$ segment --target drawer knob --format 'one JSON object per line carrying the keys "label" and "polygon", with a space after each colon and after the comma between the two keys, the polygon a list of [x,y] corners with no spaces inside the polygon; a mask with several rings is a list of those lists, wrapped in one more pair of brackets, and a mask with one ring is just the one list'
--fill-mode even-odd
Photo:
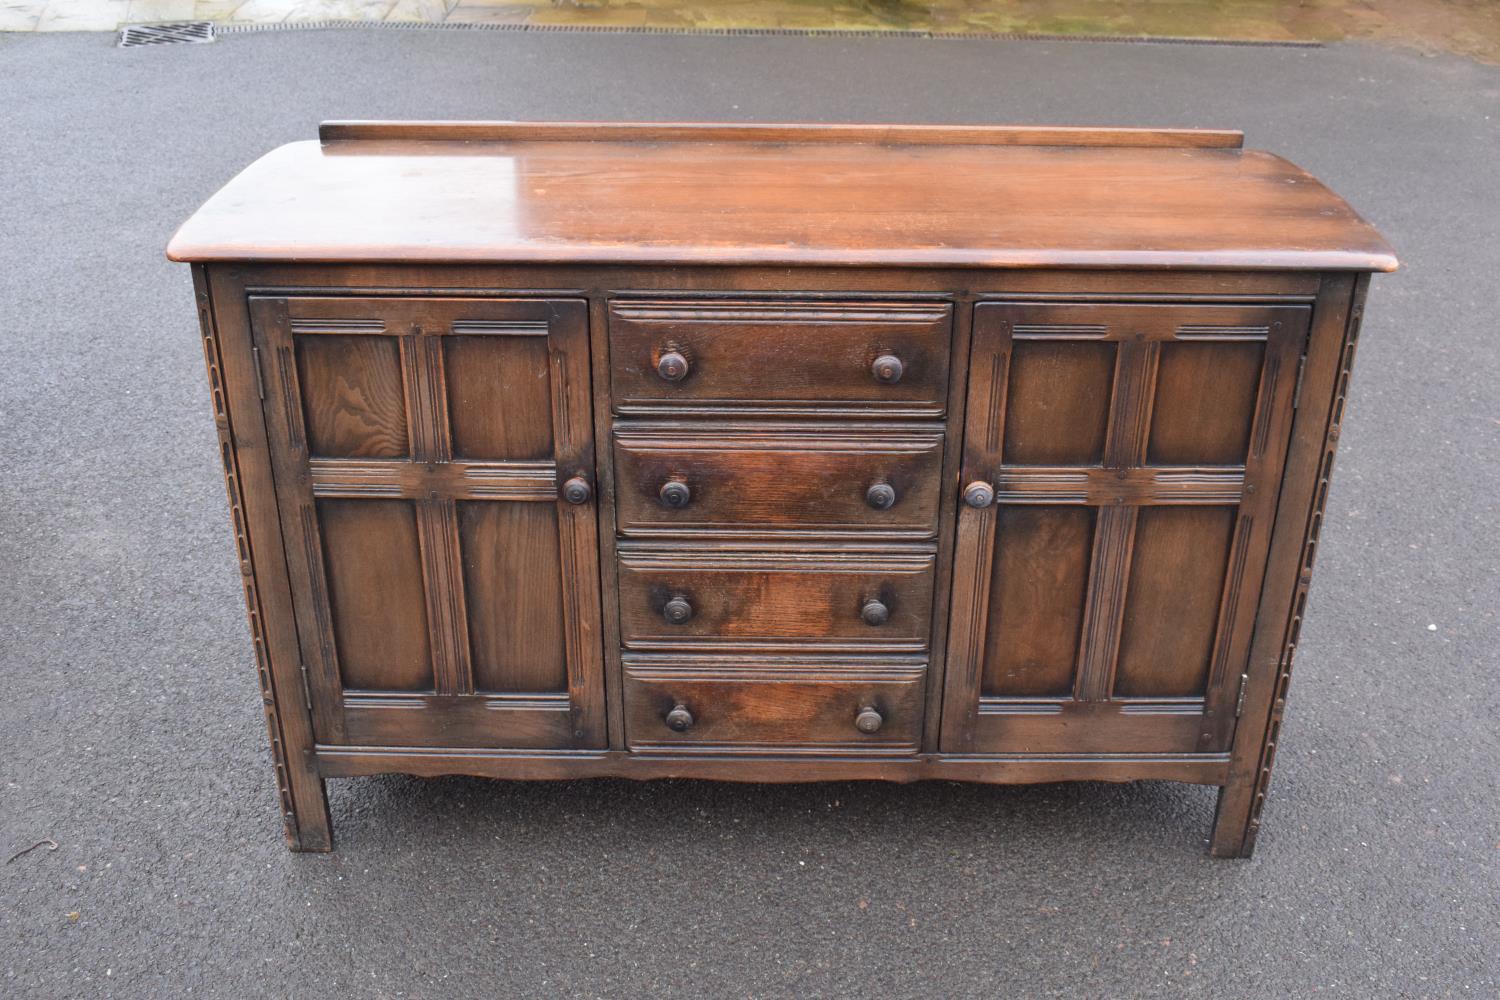
{"label": "drawer knob", "polygon": [[695,721],[692,714],[685,705],[679,702],[665,715],[665,723],[671,730],[681,733],[691,729]]}
{"label": "drawer knob", "polygon": [[586,478],[576,475],[565,482],[562,489],[562,496],[571,504],[580,505],[588,502],[592,496],[592,487]]}
{"label": "drawer knob", "polygon": [[854,720],[856,728],[861,732],[867,734],[874,734],[882,727],[884,720],[882,714],[872,706],[867,705],[860,708]]}
{"label": "drawer knob", "polygon": [[668,382],[679,382],[687,376],[690,366],[688,359],[680,351],[672,350],[662,354],[657,364],[657,370],[659,377]]}
{"label": "drawer knob", "polygon": [[678,595],[667,601],[663,608],[663,616],[667,623],[674,625],[681,625],[687,623],[693,616],[693,607],[686,597]]}
{"label": "drawer knob", "polygon": [[904,364],[897,355],[887,354],[876,358],[872,365],[871,370],[875,379],[882,384],[893,385],[900,381],[904,372]]}
{"label": "drawer knob", "polygon": [[994,488],[988,483],[980,481],[976,481],[969,484],[964,490],[963,496],[965,503],[974,508],[979,509],[987,508],[994,502],[995,496]]}
{"label": "drawer knob", "polygon": [[687,483],[680,479],[671,479],[662,485],[659,491],[659,497],[663,505],[669,508],[680,509],[687,506],[691,499],[691,491]]}
{"label": "drawer knob", "polygon": [[867,488],[865,499],[868,506],[876,510],[888,510],[896,503],[897,495],[893,486],[884,482],[879,482],[871,485]]}
{"label": "drawer knob", "polygon": [[881,626],[888,622],[890,615],[890,608],[880,600],[872,598],[865,601],[861,608],[861,618],[869,626]]}

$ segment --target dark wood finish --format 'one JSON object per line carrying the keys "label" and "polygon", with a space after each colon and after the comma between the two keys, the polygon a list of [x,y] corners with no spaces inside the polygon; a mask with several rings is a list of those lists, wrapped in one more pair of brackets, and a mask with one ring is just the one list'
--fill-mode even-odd
{"label": "dark wood finish", "polygon": [[[941,416],[948,383],[951,306],[945,303],[709,301],[616,301],[610,304],[610,338],[615,412],[632,415],[682,415],[688,413],[821,416],[877,411],[886,416]],[[684,361],[684,375],[665,379],[661,367],[674,356]]]}
{"label": "dark wood finish", "polygon": [[309,702],[300,670],[289,591],[279,584],[285,579],[270,471],[266,462],[263,425],[258,413],[260,402],[252,352],[244,349],[247,329],[235,295],[222,281],[212,282],[205,268],[194,266],[193,277],[214,419],[216,424],[253,651],[274,768],[285,841],[292,850],[327,851],[332,849],[331,823],[324,782],[312,754],[314,738]]}
{"label": "dark wood finish", "polygon": [[[783,545],[768,543],[749,548],[698,549],[674,542],[668,546],[627,543],[619,547],[619,584],[622,642],[630,649],[735,646],[826,646],[850,650],[873,649],[926,650],[928,646],[936,556],[930,546],[866,548],[809,544]],[[664,612],[673,599],[690,605],[690,617],[675,623]],[[882,609],[878,615],[866,607],[873,601]]]}
{"label": "dark wood finish", "polygon": [[1261,598],[1261,613],[1251,652],[1242,725],[1234,732],[1232,770],[1221,787],[1211,845],[1212,854],[1222,857],[1248,857],[1253,850],[1268,789],[1323,518],[1363,314],[1368,276],[1329,278],[1317,302],[1302,386],[1303,403],[1296,416],[1277,515],[1276,539],[1269,557]]}
{"label": "dark wood finish", "polygon": [[191,261],[450,263],[458,262],[694,265],[1300,269],[1393,269],[1395,257],[1373,228],[1308,173],[1268,153],[1230,148],[925,144],[893,145],[871,142],[731,142],[653,141],[649,132],[573,141],[388,139],[295,143],[279,148],[238,175],[178,232],[168,250],[173,259]]}
{"label": "dark wood finish", "polygon": [[622,751],[485,750],[317,746],[316,763],[323,777],[349,777],[397,772],[425,776],[462,775],[519,780],[553,780],[600,776],[644,780],[686,778],[773,784],[818,781],[878,780],[903,783],[931,779],[999,784],[1023,784],[1068,781],[1132,782],[1142,780],[1164,780],[1220,786],[1228,772],[1228,755],[1047,754],[966,756],[925,754],[917,755],[707,754],[664,750],[645,754]]}
{"label": "dark wood finish", "polygon": [[950,647],[943,749],[958,752],[1061,750],[1223,751],[1230,739],[1257,601],[1310,311],[1304,306],[1249,306],[986,303],[976,309],[963,480],[994,483],[998,505],[962,511],[955,590],[967,596],[951,625],[962,641]]}
{"label": "dark wood finish", "polygon": [[[172,254],[193,259],[208,367],[288,844],[313,851],[331,847],[324,778],[391,771],[526,778],[676,776],[758,781],[937,778],[992,782],[1161,778],[1221,786],[1213,853],[1248,855],[1262,817],[1367,279],[1347,272],[1395,266],[1379,236],[1307,175],[1224,134],[973,127],[711,126],[333,123],[321,151],[290,147],[246,172],[183,228]],[[387,213],[356,212],[367,192],[356,173],[396,193]],[[509,169],[516,183],[497,197],[493,178]]]}
{"label": "dark wood finish", "polygon": [[[929,539],[935,536],[940,490],[938,479],[945,441],[942,425],[888,424],[819,424],[775,425],[621,422],[614,429],[619,532],[626,536],[697,534],[736,535],[786,531],[822,537],[837,534]],[[877,510],[866,501],[871,485],[891,486],[897,498],[888,508]],[[661,492],[675,484],[681,503]]]}
{"label": "dark wood finish", "polygon": [[[907,755],[917,752],[922,727],[924,663],[849,663],[826,666],[815,661],[701,661],[688,657],[640,657],[633,654],[626,659],[625,688],[627,746],[636,753],[664,750],[680,753],[870,754]],[[859,719],[871,711],[878,712],[882,721],[868,732]],[[691,725],[680,728],[670,716],[681,710],[691,717]]]}
{"label": "dark wood finish", "polygon": [[[594,511],[562,496],[561,480],[588,485],[593,469],[584,306],[582,301],[288,296],[252,296],[250,302],[283,521],[302,629],[301,643],[319,738],[326,742],[421,744],[599,746],[605,741]],[[482,380],[503,376],[507,392]],[[548,695],[517,700],[489,695]]]}
{"label": "dark wood finish", "polygon": [[1036,145],[1129,147],[1240,148],[1244,134],[1238,130],[1047,126],[866,124],[655,123],[450,121],[419,122],[399,121],[328,121],[321,124],[318,137],[323,142],[386,140],[529,141],[796,142],[873,143],[893,145]]}

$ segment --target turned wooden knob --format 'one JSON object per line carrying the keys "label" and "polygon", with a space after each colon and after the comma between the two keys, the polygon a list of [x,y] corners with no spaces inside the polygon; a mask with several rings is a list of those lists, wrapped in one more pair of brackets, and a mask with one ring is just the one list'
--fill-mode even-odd
{"label": "turned wooden knob", "polygon": [[569,503],[580,505],[589,501],[592,496],[592,486],[586,478],[576,475],[565,482],[562,489],[562,495]]}
{"label": "turned wooden knob", "polygon": [[879,482],[868,486],[865,496],[867,505],[876,510],[887,510],[895,504],[897,497],[894,487],[884,482]]}
{"label": "turned wooden knob", "polygon": [[904,372],[904,365],[900,358],[890,353],[876,358],[871,367],[872,374],[877,381],[884,384],[894,384],[900,381]]}
{"label": "turned wooden knob", "polygon": [[688,359],[680,351],[672,350],[662,354],[657,364],[657,370],[659,377],[668,382],[679,382],[687,376],[690,366]]}
{"label": "turned wooden knob", "polygon": [[682,625],[689,621],[693,614],[693,607],[686,597],[679,595],[672,598],[666,602],[663,608],[663,617],[670,625]]}
{"label": "turned wooden knob", "polygon": [[964,502],[973,508],[980,509],[988,508],[994,501],[995,497],[994,489],[990,484],[980,481],[971,482],[964,490],[963,495]]}
{"label": "turned wooden knob", "polygon": [[869,626],[880,626],[888,622],[890,615],[890,608],[880,600],[872,598],[865,601],[861,608],[860,614],[863,621]]}
{"label": "turned wooden knob", "polygon": [[859,711],[854,719],[855,727],[861,732],[867,734],[874,734],[880,729],[884,721],[882,714],[872,706],[863,706]]}
{"label": "turned wooden knob", "polygon": [[693,726],[695,721],[692,714],[685,705],[679,702],[665,715],[666,726],[676,732],[685,732]]}
{"label": "turned wooden knob", "polygon": [[691,499],[691,491],[687,483],[680,479],[671,479],[662,485],[659,491],[659,497],[663,505],[670,508],[679,509],[687,506]]}

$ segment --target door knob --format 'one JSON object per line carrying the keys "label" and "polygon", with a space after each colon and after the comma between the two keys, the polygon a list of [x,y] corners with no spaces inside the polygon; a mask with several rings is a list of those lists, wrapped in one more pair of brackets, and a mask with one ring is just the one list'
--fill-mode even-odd
{"label": "door knob", "polygon": [[663,607],[663,617],[670,625],[681,625],[687,623],[693,616],[693,607],[686,597],[678,595],[667,601]]}
{"label": "door knob", "polygon": [[680,509],[688,505],[691,499],[691,491],[687,483],[680,479],[671,479],[662,485],[659,491],[659,498],[666,507]]}
{"label": "door knob", "polygon": [[562,496],[571,504],[580,505],[589,501],[592,496],[592,487],[588,480],[581,476],[575,476],[565,482],[562,489]]}
{"label": "door knob", "polygon": [[888,385],[898,383],[902,378],[904,371],[904,365],[899,357],[892,354],[885,354],[876,358],[871,367],[872,374],[877,381]]}
{"label": "door knob", "polygon": [[690,364],[687,358],[677,350],[670,350],[661,355],[657,364],[657,372],[660,378],[669,382],[678,382],[684,379],[689,372]]}
{"label": "door knob", "polygon": [[995,500],[995,490],[988,482],[976,481],[969,484],[963,491],[963,499],[971,508],[982,509],[989,507]]}
{"label": "door knob", "polygon": [[691,729],[695,721],[693,716],[687,707],[679,702],[665,715],[665,724],[673,731],[681,733]]}
{"label": "door knob", "polygon": [[877,482],[868,487],[865,495],[865,499],[868,506],[876,510],[886,510],[891,508],[897,500],[897,495],[893,486],[884,482]]}

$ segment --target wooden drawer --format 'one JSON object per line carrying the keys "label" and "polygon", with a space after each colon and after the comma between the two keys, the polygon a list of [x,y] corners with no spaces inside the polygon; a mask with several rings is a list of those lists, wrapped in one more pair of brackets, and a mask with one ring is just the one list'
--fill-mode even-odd
{"label": "wooden drawer", "polygon": [[[609,307],[613,400],[620,414],[677,413],[687,409],[812,415],[866,410],[889,416],[937,416],[943,414],[947,392],[951,306],[943,303],[734,301],[614,301]],[[886,361],[888,357],[897,359],[899,372]]]}
{"label": "wooden drawer", "polygon": [[[943,428],[919,424],[803,424],[780,427],[669,423],[620,423],[614,434],[618,526],[624,536],[689,532],[735,534],[775,532],[826,535],[858,533],[873,537],[934,538],[941,487]],[[871,505],[870,488],[882,483],[894,492],[894,502],[883,509]],[[686,494],[662,493],[685,486]]]}
{"label": "wooden drawer", "polygon": [[618,555],[622,639],[627,648],[713,648],[728,644],[765,647],[815,645],[846,650],[926,650],[929,638],[935,555],[928,546],[893,551],[847,551],[833,546],[683,551],[625,544]]}
{"label": "wooden drawer", "polygon": [[894,658],[887,662],[841,663],[811,658],[788,660],[747,658],[727,664],[717,658],[633,654],[626,657],[624,695],[627,744],[631,750],[914,754],[920,738],[924,699],[925,660]]}

